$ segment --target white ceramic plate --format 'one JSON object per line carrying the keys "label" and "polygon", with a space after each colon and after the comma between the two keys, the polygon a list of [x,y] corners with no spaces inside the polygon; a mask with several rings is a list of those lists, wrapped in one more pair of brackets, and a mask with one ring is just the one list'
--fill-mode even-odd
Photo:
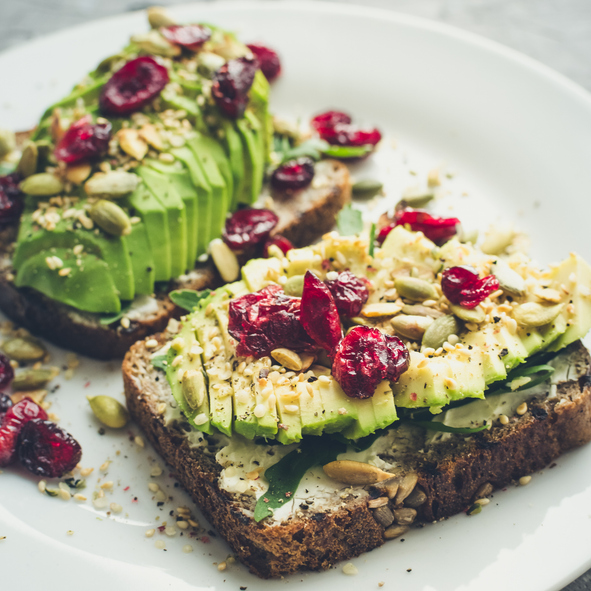
{"label": "white ceramic plate", "polygon": [[[591,261],[588,233],[591,205],[587,194],[591,183],[591,102],[588,95],[572,83],[531,60],[488,41],[439,24],[382,11],[314,3],[242,3],[196,4],[171,10],[180,19],[210,21],[238,31],[245,41],[263,41],[280,50],[285,73],[273,88],[274,111],[294,116],[336,107],[352,112],[360,122],[379,125],[388,135],[383,148],[355,173],[359,176],[378,176],[385,181],[391,203],[397,200],[403,187],[423,182],[427,171],[435,166],[456,173],[451,180],[446,177],[438,210],[458,213],[467,226],[484,228],[495,219],[510,220],[531,234],[535,257],[545,263],[558,260],[574,249]],[[464,514],[411,533],[353,561],[360,573],[355,577],[344,576],[340,565],[327,573],[296,575],[281,581],[259,581],[237,564],[220,573],[212,563],[224,560],[230,549],[211,535],[209,544],[183,537],[166,538],[166,552],[156,549],[143,532],[166,519],[171,508],[190,502],[166,475],[154,479],[173,499],[159,509],[147,487],[156,454],[129,441],[138,429],[100,436],[84,395],[102,393],[121,396],[122,386],[118,364],[84,360],[75,377],[50,396],[53,411],[84,446],[83,465],[96,467],[85,491],[90,498],[100,478],[116,483],[109,498],[125,507],[122,514],[109,516],[86,503],[66,502],[39,494],[34,480],[10,468],[0,478],[0,550],[3,582],[14,588],[143,589],[277,589],[281,588],[343,590],[376,589],[383,580],[387,589],[430,590],[513,588],[525,591],[559,589],[591,566],[591,470],[591,445],[560,457],[555,468],[534,476],[530,486],[501,491],[479,516],[468,518]],[[43,38],[0,55],[0,127],[23,129],[31,127],[48,104],[65,94],[93,65],[125,44],[130,34],[146,27],[144,15],[136,13],[92,23]],[[113,460],[106,476],[97,469],[107,459]],[[191,555],[181,551],[188,542],[195,549]],[[63,352],[55,351],[55,360],[63,359]]]}

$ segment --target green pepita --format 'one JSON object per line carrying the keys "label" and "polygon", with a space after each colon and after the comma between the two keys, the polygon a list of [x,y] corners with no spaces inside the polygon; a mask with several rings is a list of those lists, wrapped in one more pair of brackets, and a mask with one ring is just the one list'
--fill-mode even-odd
{"label": "green pepita", "polygon": [[372,179],[363,179],[353,184],[352,189],[352,193],[354,197],[368,199],[375,196],[381,192],[383,188],[383,184],[379,181]]}
{"label": "green pepita", "polygon": [[456,318],[452,315],[446,315],[435,320],[426,330],[423,336],[422,342],[422,346],[426,348],[438,349],[440,347],[445,343],[452,334],[459,334],[460,326]]}
{"label": "green pepita", "polygon": [[64,190],[64,186],[60,179],[50,173],[40,173],[29,176],[20,183],[19,187],[24,193],[35,196],[51,196],[60,193]]}
{"label": "green pepita", "polygon": [[520,326],[527,327],[534,327],[545,326],[554,320],[562,310],[564,304],[559,304],[552,306],[545,306],[535,302],[528,302],[514,308],[513,313],[513,317]]}
{"label": "green pepita", "polygon": [[395,286],[398,292],[401,297],[415,301],[423,301],[431,299],[438,299],[439,295],[434,285],[422,279],[414,277],[401,276],[395,279]]}
{"label": "green pepita", "polygon": [[0,159],[5,157],[16,149],[16,140],[14,132],[9,130],[4,129],[0,129]]}
{"label": "green pepita", "polygon": [[131,233],[131,222],[128,216],[123,209],[113,202],[102,199],[92,205],[88,212],[89,217],[103,230],[109,234],[116,236],[122,236]]}
{"label": "green pepita", "polygon": [[429,326],[434,322],[433,318],[426,316],[414,316],[401,314],[392,318],[391,323],[396,332],[403,337],[412,340],[420,340]]}
{"label": "green pepita", "polygon": [[88,196],[103,197],[113,199],[122,197],[134,191],[141,180],[136,174],[123,171],[112,171],[105,173],[96,173],[85,183],[84,188]]}
{"label": "green pepita", "polygon": [[16,373],[12,383],[12,389],[18,391],[35,390],[43,387],[57,375],[57,371],[50,369],[31,369],[33,368],[20,371]]}
{"label": "green pepita", "polygon": [[87,398],[94,414],[99,421],[106,426],[113,428],[121,428],[125,426],[129,420],[129,415],[127,410],[122,404],[112,397],[104,395],[99,395],[94,397],[88,396]]}
{"label": "green pepita", "polygon": [[20,362],[28,362],[41,360],[46,356],[47,352],[42,343],[38,340],[32,337],[15,337],[4,342],[2,347],[7,356],[11,359]]}
{"label": "green pepita", "polygon": [[159,31],[155,30],[152,30],[147,33],[134,35],[131,38],[131,42],[135,44],[141,49],[149,53],[165,57],[175,57],[181,54],[181,49],[178,45],[174,45],[161,35]]}
{"label": "green pepita", "polygon": [[434,199],[435,195],[433,191],[413,189],[409,189],[403,193],[402,200],[407,206],[415,208],[420,208],[424,207]]}
{"label": "green pepita", "polygon": [[37,170],[38,158],[38,148],[36,144],[31,142],[27,144],[22,153],[21,158],[17,167],[17,171],[25,178],[29,177],[35,174]]}
{"label": "green pepita", "polygon": [[491,272],[494,274],[498,281],[501,289],[505,292],[517,296],[523,296],[526,292],[526,287],[525,280],[515,271],[509,266],[507,262],[501,259],[499,259],[491,264]]}
{"label": "green pepita", "polygon": [[485,313],[483,309],[479,306],[471,309],[456,305],[451,304],[450,307],[451,312],[456,316],[462,320],[466,322],[478,324],[484,322],[485,318]]}
{"label": "green pepita", "polygon": [[284,291],[286,295],[294,297],[301,297],[303,292],[304,275],[295,275],[289,278],[288,278],[284,286]]}
{"label": "green pepita", "polygon": [[154,29],[158,29],[161,27],[166,27],[171,26],[177,24],[170,16],[166,10],[162,7],[155,6],[147,9],[147,15],[150,26]]}

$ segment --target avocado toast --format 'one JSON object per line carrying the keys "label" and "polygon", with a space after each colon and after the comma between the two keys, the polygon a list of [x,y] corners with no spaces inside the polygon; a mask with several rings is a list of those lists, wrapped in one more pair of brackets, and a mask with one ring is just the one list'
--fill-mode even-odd
{"label": "avocado toast", "polygon": [[[259,576],[274,577],[305,569],[323,569],[402,535],[413,522],[437,520],[467,509],[470,514],[480,511],[491,491],[542,467],[566,450],[591,440],[589,355],[579,341],[589,330],[591,270],[576,254],[545,273],[520,254],[505,259],[488,255],[454,238],[439,248],[422,234],[398,226],[388,234],[381,248],[369,254],[367,241],[329,235],[317,246],[292,252],[278,260],[253,261],[243,269],[243,281],[195,297],[193,311],[156,338],[134,345],[124,361],[124,381],[129,410],[182,483],[247,566]],[[300,320],[314,343],[308,348],[301,337],[264,355],[239,356],[247,341],[236,331],[236,314],[242,298],[272,294],[278,306],[285,294],[300,301]],[[340,317],[347,334],[326,356],[306,320],[306,278],[310,272],[327,287],[347,272],[371,282],[361,310]],[[395,379],[382,380],[368,395],[355,396],[339,368],[343,343],[364,329],[398,340],[407,349],[409,364]],[[445,284],[452,270],[466,269],[491,287],[477,305],[452,303],[454,296]],[[253,311],[247,318],[255,328]]]}
{"label": "avocado toast", "polygon": [[[150,12],[151,32],[133,36],[129,45],[118,54],[106,59],[63,99],[48,109],[34,132],[22,141],[22,155],[14,176],[8,175],[24,194],[22,210],[2,231],[2,258],[0,276],[0,307],[15,321],[67,348],[101,359],[120,358],[135,340],[163,329],[171,317],[179,313],[166,294],[177,287],[206,288],[221,282],[214,265],[206,261],[210,242],[220,237],[227,214],[239,207],[251,207],[259,197],[270,158],[273,124],[268,108],[269,84],[254,62],[249,50],[229,32],[207,25],[176,26],[160,11]],[[264,202],[280,219],[273,231],[302,246],[332,227],[336,213],[350,197],[350,182],[346,167],[333,160],[317,163],[314,186],[292,194],[276,192]],[[216,89],[222,88],[229,67],[242,66],[252,79],[243,92],[243,109],[230,113],[216,97]],[[195,38],[168,40],[181,30]]]}

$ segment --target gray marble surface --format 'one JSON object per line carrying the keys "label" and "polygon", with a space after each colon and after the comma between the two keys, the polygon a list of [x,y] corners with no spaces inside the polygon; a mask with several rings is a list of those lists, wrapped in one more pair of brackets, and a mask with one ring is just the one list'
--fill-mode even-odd
{"label": "gray marble surface", "polygon": [[[553,68],[591,91],[591,0],[351,0],[351,3],[390,9],[447,23],[481,35],[511,47]],[[161,0],[154,2],[139,0],[0,0],[0,50],[25,42],[29,39],[94,19],[145,8],[151,4],[169,5],[181,3],[175,0]],[[566,587],[564,591],[580,591],[591,589],[591,570]],[[510,588],[510,582],[499,583],[500,588]],[[332,0],[346,3],[350,0]]]}

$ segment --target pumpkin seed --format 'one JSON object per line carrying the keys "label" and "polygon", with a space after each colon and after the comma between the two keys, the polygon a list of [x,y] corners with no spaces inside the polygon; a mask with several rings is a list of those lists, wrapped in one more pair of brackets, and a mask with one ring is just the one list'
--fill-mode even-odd
{"label": "pumpkin seed", "polygon": [[206,394],[206,389],[204,377],[202,372],[195,370],[189,370],[184,372],[181,381],[181,387],[183,395],[188,405],[193,409],[197,409],[204,401]]}
{"label": "pumpkin seed", "polygon": [[0,159],[5,157],[16,149],[16,137],[13,131],[4,129],[0,129]]}
{"label": "pumpkin seed", "polygon": [[400,525],[409,525],[413,523],[416,517],[417,513],[416,509],[410,508],[401,508],[399,509],[395,509],[393,512],[396,522]]}
{"label": "pumpkin seed", "polygon": [[403,337],[412,340],[420,340],[423,336],[426,330],[433,322],[433,318],[425,316],[399,315],[392,318],[391,323],[396,332]]}
{"label": "pumpkin seed", "polygon": [[31,369],[33,368],[20,371],[16,373],[12,383],[12,390],[19,391],[35,390],[44,386],[57,375],[57,371],[50,369]]}
{"label": "pumpkin seed", "polygon": [[15,337],[4,342],[2,349],[10,359],[20,362],[24,362],[37,361],[43,359],[47,353],[46,349],[40,341],[32,337]]}
{"label": "pumpkin seed", "polygon": [[500,255],[511,245],[515,237],[515,232],[512,228],[508,227],[503,228],[499,227],[491,227],[487,232],[484,241],[481,246],[482,252],[492,255]]}
{"label": "pumpkin seed", "polygon": [[235,253],[231,250],[225,242],[218,238],[213,240],[210,244],[210,253],[214,263],[223,280],[226,282],[232,282],[236,280],[240,273],[240,268],[238,260]]}
{"label": "pumpkin seed", "polygon": [[177,23],[171,18],[166,9],[162,7],[155,6],[147,9],[147,13],[148,21],[150,25],[153,29],[157,29],[161,27],[166,27],[171,26]]}
{"label": "pumpkin seed", "polygon": [[65,175],[66,180],[74,184],[79,185],[83,183],[89,176],[92,170],[92,166],[87,163],[82,163],[78,164],[69,165],[66,170]]}
{"label": "pumpkin seed", "polygon": [[452,334],[456,334],[460,331],[460,326],[454,315],[446,315],[434,320],[434,321],[426,330],[423,336],[422,343],[422,347],[437,349],[443,345]]}
{"label": "pumpkin seed", "polygon": [[116,136],[119,142],[119,144],[122,150],[136,160],[141,161],[146,156],[148,149],[148,145],[145,140],[140,137],[138,129],[121,129]]}
{"label": "pumpkin seed", "polygon": [[226,60],[221,56],[215,53],[204,51],[200,51],[197,55],[198,70],[202,75],[210,77],[221,67],[226,63]]}
{"label": "pumpkin seed", "polygon": [[338,460],[329,463],[323,466],[323,470],[330,478],[346,484],[355,485],[365,485],[372,484],[383,481],[392,477],[392,474],[387,473],[376,467],[365,463],[349,460]]}
{"label": "pumpkin seed", "polygon": [[55,175],[48,173],[38,173],[27,177],[20,183],[19,187],[24,193],[35,196],[50,196],[58,194],[64,190],[64,184]]}
{"label": "pumpkin seed", "polygon": [[485,312],[479,305],[472,309],[466,308],[462,306],[452,304],[450,306],[450,310],[452,313],[463,321],[478,324],[484,322],[485,318]]}
{"label": "pumpkin seed", "polygon": [[29,177],[35,174],[37,170],[38,158],[38,149],[36,144],[32,142],[27,144],[22,153],[21,158],[17,167],[17,171],[25,178]]}
{"label": "pumpkin seed", "polygon": [[128,216],[123,209],[113,202],[102,199],[92,205],[88,211],[88,215],[92,221],[98,225],[103,230],[109,234],[116,236],[128,235],[131,231],[131,222]]}
{"label": "pumpkin seed", "polygon": [[285,348],[278,348],[271,351],[271,356],[281,365],[290,370],[295,371],[300,371],[303,365],[302,360],[299,355],[295,352],[289,349]]}
{"label": "pumpkin seed", "polygon": [[383,184],[379,181],[372,179],[363,179],[353,184],[352,189],[352,193],[354,197],[368,199],[376,195],[381,192],[383,188]]}
{"label": "pumpkin seed", "polygon": [[412,472],[405,475],[402,480],[398,489],[394,502],[397,505],[401,504],[410,494],[414,489],[417,483],[418,479],[418,475]]}
{"label": "pumpkin seed", "polygon": [[439,299],[439,295],[434,285],[424,280],[414,277],[400,276],[395,279],[395,286],[398,292],[401,297],[415,301],[424,301],[430,299]]}
{"label": "pumpkin seed", "polygon": [[513,317],[519,325],[526,327],[534,327],[545,326],[554,320],[562,310],[564,304],[559,304],[552,306],[544,306],[536,302],[527,302],[514,308],[513,313]]}
{"label": "pumpkin seed", "polygon": [[96,197],[117,198],[122,197],[134,191],[141,180],[136,174],[123,171],[111,171],[106,173],[96,173],[85,183],[84,188],[88,196]]}
{"label": "pumpkin seed", "polygon": [[112,397],[104,395],[93,396],[87,396],[91,409],[98,420],[103,424],[112,428],[122,428],[129,422],[129,415],[127,410],[122,404]]}
{"label": "pumpkin seed", "polygon": [[501,289],[505,292],[517,296],[523,296],[526,292],[525,280],[515,271],[511,268],[507,262],[501,259],[499,259],[491,264],[491,272],[494,274],[498,281]]}
{"label": "pumpkin seed", "polygon": [[289,278],[288,278],[284,286],[284,291],[286,295],[294,297],[301,297],[303,292],[304,275],[295,275]]}
{"label": "pumpkin seed", "polygon": [[147,33],[133,35],[130,40],[141,49],[148,53],[165,57],[175,57],[181,54],[181,48],[177,45],[171,43],[161,35],[159,31],[155,30],[152,30]]}
{"label": "pumpkin seed", "polygon": [[435,308],[418,304],[411,305],[407,304],[401,310],[402,314],[422,316],[427,316],[435,319],[445,315],[444,313],[439,310]]}
{"label": "pumpkin seed", "polygon": [[420,208],[424,207],[434,199],[435,195],[433,191],[416,189],[417,188],[412,188],[405,191],[402,196],[402,201],[408,206],[414,208]]}

